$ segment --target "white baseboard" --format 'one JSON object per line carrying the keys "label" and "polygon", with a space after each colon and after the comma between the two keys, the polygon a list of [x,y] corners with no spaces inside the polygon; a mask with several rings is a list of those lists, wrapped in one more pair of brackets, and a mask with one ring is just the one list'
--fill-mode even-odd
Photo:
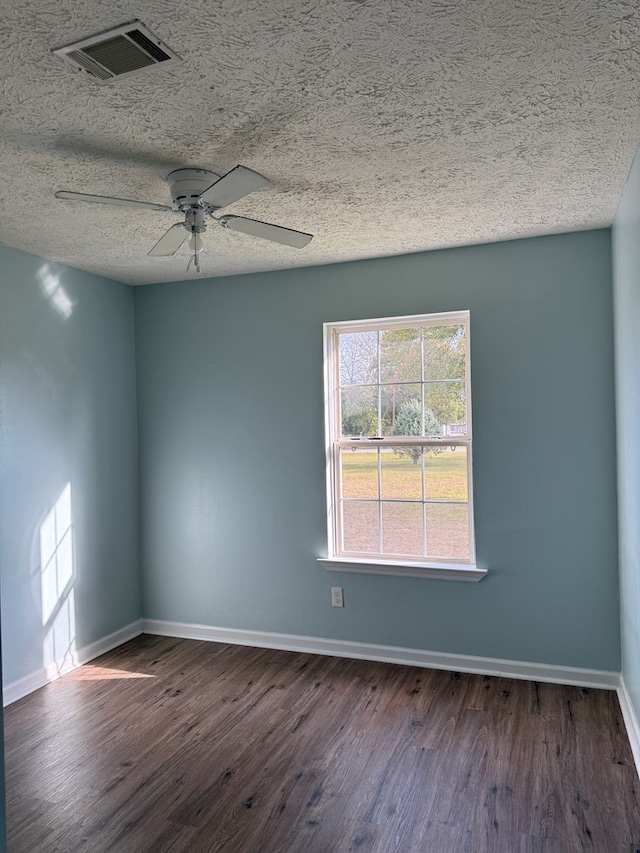
{"label": "white baseboard", "polygon": [[627,733],[630,743],[637,772],[640,777],[640,725],[634,709],[622,675],[621,674],[617,693]]}
{"label": "white baseboard", "polygon": [[142,630],[142,619],[136,621],[88,645],[65,657],[65,659],[48,665],[27,676],[3,686],[3,705],[6,706],[12,703],[67,673],[141,634]]}
{"label": "white baseboard", "polygon": [[54,663],[3,687],[3,702],[5,706],[12,703],[78,667],[143,633],[232,644],[409,665],[421,667],[604,689],[617,689],[619,699],[637,767],[640,773],[640,726],[634,713],[624,684],[617,672],[471,656],[307,636],[225,628],[195,624],[144,619],[138,620],[99,640],[84,647],[63,661]]}
{"label": "white baseboard", "polygon": [[396,663],[452,671],[465,672],[595,688],[616,689],[619,684],[619,673],[555,665],[542,664],[429,651],[306,636],[233,629],[149,619],[143,619],[142,627],[143,633],[190,639],[195,639],[340,657]]}

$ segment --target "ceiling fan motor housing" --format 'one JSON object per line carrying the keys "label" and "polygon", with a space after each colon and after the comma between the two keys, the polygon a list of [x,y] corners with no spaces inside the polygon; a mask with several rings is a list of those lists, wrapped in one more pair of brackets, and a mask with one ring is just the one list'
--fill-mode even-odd
{"label": "ceiling fan motor housing", "polygon": [[199,201],[200,195],[221,177],[217,174],[207,169],[187,168],[173,170],[167,177],[174,209],[185,211],[197,205],[206,209],[215,210],[211,205],[205,205]]}

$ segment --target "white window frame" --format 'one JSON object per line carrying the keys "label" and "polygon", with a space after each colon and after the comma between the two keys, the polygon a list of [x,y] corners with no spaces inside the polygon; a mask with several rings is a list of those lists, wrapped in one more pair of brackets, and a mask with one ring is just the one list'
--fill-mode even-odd
{"label": "white window frame", "polygon": [[[317,560],[330,570],[413,576],[454,580],[480,581],[488,572],[476,566],[473,503],[470,350],[470,311],[453,312],[325,323],[323,327],[324,343],[324,369],[328,555]],[[340,451],[346,447],[395,447],[420,445],[426,447],[440,446],[444,443],[448,446],[464,446],[467,452],[468,503],[470,544],[468,560],[433,559],[426,557],[417,559],[389,557],[379,554],[345,555],[340,552],[339,522],[341,493],[340,474]],[[466,387],[467,431],[465,436],[421,437],[367,437],[341,438],[339,355],[339,335],[351,332],[380,331],[389,329],[434,326],[440,325],[465,325],[465,381]]]}

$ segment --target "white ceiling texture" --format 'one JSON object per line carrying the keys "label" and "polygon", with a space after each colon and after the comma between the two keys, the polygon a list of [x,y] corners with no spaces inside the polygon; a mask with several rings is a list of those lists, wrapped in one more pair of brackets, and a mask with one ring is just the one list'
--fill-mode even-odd
{"label": "white ceiling texture", "polygon": [[[315,234],[309,246],[299,250],[211,226],[206,233],[201,273],[210,276],[310,265],[610,225],[640,136],[640,4],[635,0],[221,0],[0,0],[0,242],[133,285],[190,278],[187,244],[172,258],[152,258],[146,253],[180,215],[58,200],[55,190],[70,190],[171,204],[164,177],[171,169],[194,165],[223,174],[239,163],[266,175],[272,184],[226,207],[224,212],[268,221]],[[184,60],[171,68],[159,66],[103,85],[65,65],[51,50],[137,18]]]}

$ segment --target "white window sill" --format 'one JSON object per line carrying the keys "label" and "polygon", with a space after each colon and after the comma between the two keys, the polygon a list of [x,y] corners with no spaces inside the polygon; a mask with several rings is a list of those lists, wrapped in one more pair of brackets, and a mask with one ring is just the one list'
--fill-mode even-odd
{"label": "white window sill", "polygon": [[335,571],[343,571],[400,576],[405,576],[456,581],[478,582],[486,576],[488,571],[469,564],[462,564],[405,562],[401,563],[372,558],[372,559],[337,557],[333,558],[318,558],[318,562],[328,570]]}

